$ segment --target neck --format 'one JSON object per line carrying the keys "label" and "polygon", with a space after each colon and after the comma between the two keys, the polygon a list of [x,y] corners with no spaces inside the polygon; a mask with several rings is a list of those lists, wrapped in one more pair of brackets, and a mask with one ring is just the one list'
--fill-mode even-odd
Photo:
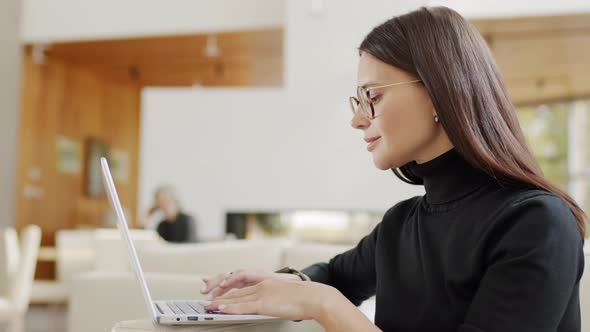
{"label": "neck", "polygon": [[479,188],[484,184],[492,180],[490,176],[470,165],[454,148],[443,153],[435,158],[423,163],[414,162],[409,164],[410,171],[422,179],[426,190],[426,201],[430,204],[443,204],[455,201],[465,196]]}
{"label": "neck", "polygon": [[450,150],[454,148],[454,147],[450,140],[442,128],[437,138],[432,141],[436,143],[428,148],[428,149],[415,159],[417,164],[422,164],[429,161],[434,159],[437,157],[442,155]]}

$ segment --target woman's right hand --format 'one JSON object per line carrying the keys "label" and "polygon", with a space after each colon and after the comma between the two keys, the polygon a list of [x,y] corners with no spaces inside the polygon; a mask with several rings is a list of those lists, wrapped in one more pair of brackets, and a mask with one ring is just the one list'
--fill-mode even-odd
{"label": "woman's right hand", "polygon": [[157,206],[153,206],[147,211],[146,215],[149,217],[156,213],[160,208]]}
{"label": "woman's right hand", "polygon": [[207,295],[207,299],[210,300],[225,294],[232,289],[238,289],[255,285],[267,279],[290,280],[295,281],[300,279],[298,276],[290,274],[266,272],[267,271],[240,270],[235,271],[202,278],[204,285],[201,291],[202,294]]}

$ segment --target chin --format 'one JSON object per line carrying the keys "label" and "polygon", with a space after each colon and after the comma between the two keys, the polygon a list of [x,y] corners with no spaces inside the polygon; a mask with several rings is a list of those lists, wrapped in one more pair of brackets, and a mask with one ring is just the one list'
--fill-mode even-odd
{"label": "chin", "polygon": [[373,160],[374,164],[378,169],[383,170],[387,170],[392,168],[391,163],[377,157],[374,157]]}
{"label": "chin", "polygon": [[408,162],[404,162],[400,160],[397,160],[400,158],[385,158],[381,157],[378,155],[373,155],[373,160],[374,164],[378,169],[383,170],[389,170],[393,168],[398,168],[406,164]]}

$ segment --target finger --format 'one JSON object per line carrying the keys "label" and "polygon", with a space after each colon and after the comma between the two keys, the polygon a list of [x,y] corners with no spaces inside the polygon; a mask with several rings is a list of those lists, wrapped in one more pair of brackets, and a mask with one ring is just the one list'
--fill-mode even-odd
{"label": "finger", "polygon": [[209,289],[207,292],[211,294],[207,297],[210,300],[223,295],[230,289],[235,288],[243,288],[250,285],[254,283],[255,277],[251,276],[252,272],[247,272],[240,270],[230,274],[225,278],[213,289]]}
{"label": "finger", "polygon": [[259,302],[255,301],[256,302],[248,302],[229,304],[223,304],[218,307],[219,311],[223,313],[230,314],[258,314]]}
{"label": "finger", "polygon": [[219,286],[219,285],[223,280],[229,276],[229,273],[223,273],[225,274],[221,274],[211,277],[206,277],[202,279],[205,284],[201,290],[202,295],[203,294],[207,294],[213,289]]}
{"label": "finger", "polygon": [[234,289],[240,289],[250,285],[244,283],[240,283],[238,284],[234,284],[233,287],[220,286],[212,290],[207,297],[210,300],[214,299],[225,294],[230,291]]}
{"label": "finger", "polygon": [[208,300],[213,300],[225,295],[233,291],[246,287],[248,285],[236,285],[239,287],[235,288],[229,288],[219,287],[210,292],[210,293],[207,297]]}
{"label": "finger", "polygon": [[203,281],[203,285],[201,289],[200,290],[201,294],[207,294],[211,290],[213,282],[212,283],[212,279],[204,278],[201,280]]}
{"label": "finger", "polygon": [[221,281],[216,281],[215,279],[211,279],[206,281],[205,280],[203,281],[204,283],[203,287],[201,289],[201,294],[206,294],[210,293],[213,289],[217,288],[220,282]]}
{"label": "finger", "polygon": [[224,305],[232,304],[249,302],[253,302],[257,301],[259,297],[255,294],[251,294],[249,295],[237,298],[227,299],[220,299],[204,303],[204,308],[208,310],[215,310],[219,308],[219,306]]}
{"label": "finger", "polygon": [[259,289],[259,286],[255,285],[253,286],[246,287],[239,289],[232,289],[232,291],[225,294],[217,298],[220,299],[233,299],[242,297],[257,293]]}
{"label": "finger", "polygon": [[234,278],[228,277],[220,282],[217,287],[224,290],[224,294],[227,290],[234,288],[244,288],[244,287],[252,285],[254,283],[249,282],[247,278],[242,277]]}
{"label": "finger", "polygon": [[211,301],[227,296],[231,296],[228,294],[232,293],[232,294],[237,291],[245,288],[249,285],[243,284],[240,285],[236,285],[239,287],[235,288],[225,288],[219,287],[211,291],[211,293],[207,296],[207,300]]}
{"label": "finger", "polygon": [[220,281],[222,282],[218,285],[227,288],[237,288],[233,285],[237,284],[242,283],[246,284],[252,282],[252,280],[251,273],[242,271],[237,271],[227,276],[224,280]]}
{"label": "finger", "polygon": [[207,276],[202,278],[202,280],[204,284],[201,290],[201,293],[204,294],[209,292],[213,287],[214,284],[215,286],[218,282],[216,281],[220,278],[219,277],[218,275],[214,276]]}

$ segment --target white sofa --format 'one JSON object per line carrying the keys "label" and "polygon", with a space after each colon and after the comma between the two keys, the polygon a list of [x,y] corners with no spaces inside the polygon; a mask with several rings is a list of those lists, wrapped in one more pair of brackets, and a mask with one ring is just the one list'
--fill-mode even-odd
{"label": "white sofa", "polygon": [[[113,264],[115,270],[126,263],[124,257],[113,255],[108,246],[112,244],[114,240],[118,240],[120,236],[116,229],[84,229],[80,230],[61,230],[56,233],[55,258],[56,266],[56,279],[51,281],[45,280],[36,280],[33,285],[31,302],[39,304],[58,304],[67,303],[71,285],[71,280],[76,274],[96,270],[108,270]],[[131,235],[140,246],[144,243],[154,243],[160,240],[154,231],[138,230],[132,230]],[[118,242],[116,247],[111,250],[118,251],[122,248]]]}
{"label": "white sofa", "polygon": [[[279,240],[251,241],[236,240],[214,243],[192,244],[181,245],[167,244],[158,241],[141,243],[137,249],[142,267],[146,274],[146,279],[154,300],[163,299],[203,299],[199,291],[202,286],[201,277],[240,268],[272,271],[284,266],[303,268],[315,262],[324,261],[350,248],[346,246],[311,244],[302,244],[294,245],[288,241]],[[97,246],[97,253],[97,257],[112,257],[97,264],[95,270],[74,276],[71,283],[68,313],[68,332],[92,332],[107,331],[120,321],[134,319],[147,319],[147,313],[139,287],[130,269],[127,253],[121,241],[115,238],[108,239],[103,238]],[[372,306],[370,302],[365,306],[367,314],[372,316]]]}
{"label": "white sofa", "polygon": [[[199,291],[202,285],[201,276],[233,270],[237,268],[250,268],[270,271],[285,266],[302,268],[316,262],[325,261],[351,247],[345,246],[314,244],[300,244],[294,245],[288,241],[273,240],[265,241],[230,241],[215,243],[180,245],[166,244],[145,234],[139,234],[136,241],[141,262],[146,273],[147,281],[154,299],[187,298],[198,299],[202,297]],[[89,331],[109,331],[117,322],[135,319],[146,319],[147,314],[141,293],[129,266],[127,252],[116,231],[112,230],[99,233],[92,242],[95,251],[92,271],[70,276],[68,327],[68,332]],[[590,332],[590,324],[586,324],[586,317],[590,317],[590,286],[584,274],[580,291],[583,332]],[[371,320],[374,316],[374,298],[361,305],[361,309]],[[590,251],[586,250],[586,257],[590,256]],[[308,325],[306,331],[310,331]]]}

